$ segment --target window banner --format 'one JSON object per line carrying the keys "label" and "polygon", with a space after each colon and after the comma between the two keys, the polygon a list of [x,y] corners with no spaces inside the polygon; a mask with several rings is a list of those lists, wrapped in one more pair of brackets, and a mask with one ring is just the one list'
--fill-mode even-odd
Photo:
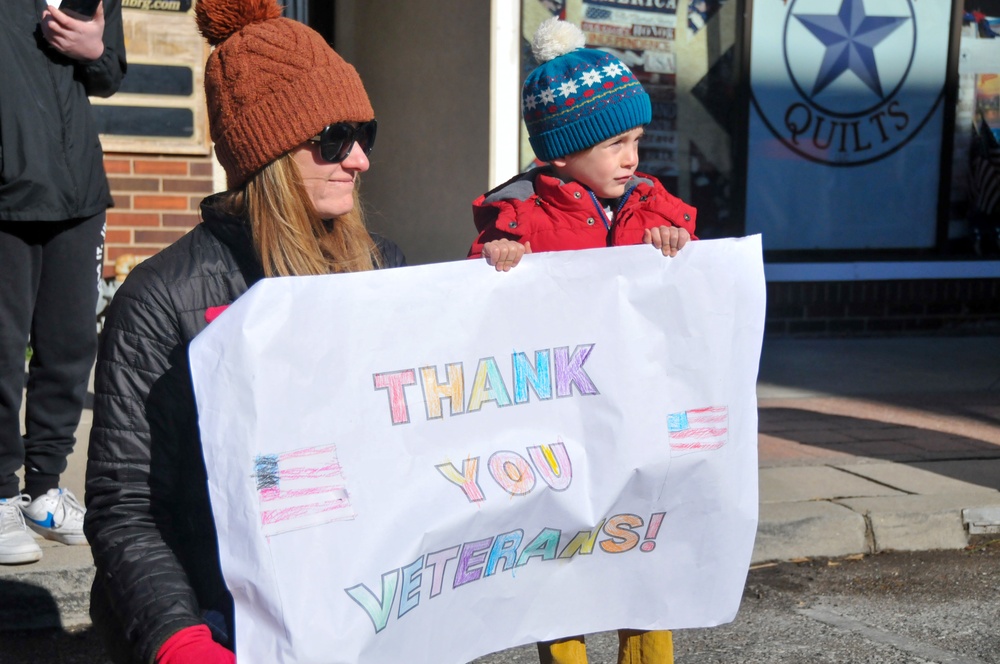
{"label": "window banner", "polygon": [[944,97],[952,3],[895,0],[753,0],[750,62],[752,101],[749,127],[746,232],[763,234],[764,250],[806,249],[925,248],[935,245]]}
{"label": "window banner", "polygon": [[677,70],[676,36],[677,30],[676,0],[658,0],[638,3],[613,0],[577,0],[567,3],[567,19],[577,23],[586,36],[587,47],[607,51],[619,58],[642,84],[651,99],[653,120],[644,127],[644,136],[639,148],[639,170],[655,176],[672,192],[677,192],[678,173],[677,90],[676,78]]}
{"label": "window banner", "polygon": [[640,629],[708,627],[728,622],[737,614],[753,548],[758,512],[756,379],[763,333],[765,289],[760,237],[691,242],[673,259],[647,245],[532,254],[506,274],[473,260],[361,273],[262,280],[211,323],[190,345],[191,368],[223,574],[235,600],[237,659],[241,664],[294,662],[460,664],[485,654],[540,640],[625,627]]}

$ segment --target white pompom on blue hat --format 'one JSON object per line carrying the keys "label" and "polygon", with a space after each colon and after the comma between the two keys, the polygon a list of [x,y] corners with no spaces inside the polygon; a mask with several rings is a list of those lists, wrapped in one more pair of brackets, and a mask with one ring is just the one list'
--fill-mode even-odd
{"label": "white pompom on blue hat", "polygon": [[574,24],[552,17],[540,25],[533,38],[532,51],[540,65],[526,77],[522,92],[522,111],[532,148],[539,159],[549,161],[580,151],[651,121],[651,103],[648,95],[628,67],[612,54],[600,50],[584,48],[585,36]]}

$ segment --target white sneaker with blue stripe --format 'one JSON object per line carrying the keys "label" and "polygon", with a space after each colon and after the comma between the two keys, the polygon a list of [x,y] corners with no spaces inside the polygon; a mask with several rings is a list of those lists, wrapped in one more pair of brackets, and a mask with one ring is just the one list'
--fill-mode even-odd
{"label": "white sneaker with blue stripe", "polygon": [[14,498],[0,499],[0,564],[20,564],[34,562],[42,558],[42,551],[32,534],[27,529],[22,513],[21,507],[29,502],[26,496],[20,495]]}
{"label": "white sneaker with blue stripe", "polygon": [[83,532],[83,524],[85,509],[77,500],[69,489],[50,489],[46,494],[34,499],[21,509],[28,527],[44,538],[70,545],[86,545],[87,541]]}

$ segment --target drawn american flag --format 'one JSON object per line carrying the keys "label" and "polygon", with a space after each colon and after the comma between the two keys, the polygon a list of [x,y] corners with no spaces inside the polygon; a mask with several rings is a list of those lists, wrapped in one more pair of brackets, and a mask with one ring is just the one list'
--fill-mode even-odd
{"label": "drawn american flag", "polygon": [[265,537],[334,521],[353,519],[355,515],[347,490],[335,445],[299,449],[281,454],[257,455],[254,460],[254,471],[259,502],[262,531]]}
{"label": "drawn american flag", "polygon": [[667,420],[671,452],[673,456],[692,452],[717,450],[726,444],[728,437],[728,406],[717,406],[690,410],[667,415]]}

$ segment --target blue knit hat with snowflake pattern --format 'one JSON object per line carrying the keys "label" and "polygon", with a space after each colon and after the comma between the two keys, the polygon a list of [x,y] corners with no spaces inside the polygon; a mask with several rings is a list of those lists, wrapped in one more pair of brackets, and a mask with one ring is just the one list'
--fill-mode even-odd
{"label": "blue knit hat with snowflake pattern", "polygon": [[612,54],[598,50],[585,48],[585,36],[575,25],[554,17],[540,24],[532,41],[532,52],[540,65],[527,76],[522,91],[522,113],[528,131],[530,144],[539,160],[548,161],[580,151],[651,121],[651,103],[648,95],[627,66]]}

